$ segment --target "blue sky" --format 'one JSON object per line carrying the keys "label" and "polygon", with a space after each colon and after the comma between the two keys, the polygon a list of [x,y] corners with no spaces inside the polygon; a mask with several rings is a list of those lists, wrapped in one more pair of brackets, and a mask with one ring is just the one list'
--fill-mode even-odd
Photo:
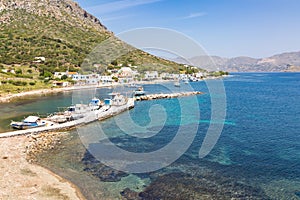
{"label": "blue sky", "polygon": [[300,0],[114,0],[110,1],[104,0],[76,0],[82,7],[92,14],[99,18],[102,23],[110,30],[117,34],[121,32],[136,28],[151,27],[159,27],[171,29],[178,31],[192,38],[204,47],[205,50],[211,55],[216,55],[225,57],[248,56],[258,58],[270,56],[278,53],[294,51],[300,51]]}

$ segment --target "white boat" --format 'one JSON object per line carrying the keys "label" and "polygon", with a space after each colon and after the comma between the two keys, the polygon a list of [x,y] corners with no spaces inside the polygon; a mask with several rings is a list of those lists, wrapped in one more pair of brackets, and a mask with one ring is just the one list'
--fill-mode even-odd
{"label": "white boat", "polygon": [[183,81],[186,85],[187,83],[188,85],[189,81],[188,79],[184,79]]}
{"label": "white boat", "polygon": [[174,83],[175,88],[176,87],[180,87],[180,82],[178,81]]}
{"label": "white boat", "polygon": [[101,102],[98,98],[94,98],[89,102],[88,106],[87,104],[77,104],[70,106],[63,112],[59,112],[49,116],[48,117],[47,119],[53,122],[59,123],[63,123],[65,122],[74,120],[82,118],[87,115],[91,112],[95,110],[97,110],[102,106]]}
{"label": "white boat", "polygon": [[102,101],[101,103],[100,99],[96,98],[94,98],[89,102],[89,106],[92,110],[96,110],[99,109],[102,105]]}
{"label": "white boat", "polygon": [[112,93],[108,94],[112,97],[110,99],[106,99],[104,100],[105,104],[104,102],[105,105],[114,106],[118,106],[125,105],[127,102],[127,98],[123,95],[122,95],[119,93]]}
{"label": "white boat", "polygon": [[23,120],[24,121],[18,122],[12,121],[10,125],[12,128],[17,129],[28,129],[32,128],[41,127],[48,125],[50,125],[51,126],[55,124],[46,120],[42,120],[42,119],[36,116],[28,116],[28,117]]}
{"label": "white boat", "polygon": [[138,96],[145,95],[145,91],[144,91],[143,87],[139,87],[138,89],[134,91],[133,95],[136,96]]}

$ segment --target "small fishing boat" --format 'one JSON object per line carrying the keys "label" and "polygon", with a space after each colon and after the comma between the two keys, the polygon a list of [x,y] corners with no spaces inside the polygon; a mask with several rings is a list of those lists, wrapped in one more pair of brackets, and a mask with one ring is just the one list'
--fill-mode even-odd
{"label": "small fishing boat", "polygon": [[53,122],[60,123],[64,123],[68,121],[76,120],[82,118],[92,112],[92,111],[100,109],[100,108],[102,105],[101,101],[97,98],[92,98],[87,106],[87,104],[78,104],[67,107],[67,108],[65,111],[56,113],[52,115],[49,115],[47,119]]}
{"label": "small fishing boat", "polygon": [[[10,124],[11,127],[15,129],[26,129],[39,127],[46,126],[48,123],[48,121],[40,119],[39,117],[35,116],[28,116],[28,117],[23,120],[24,121],[18,122],[12,121]],[[50,123],[50,125],[54,125],[52,124]]]}
{"label": "small fishing boat", "polygon": [[178,81],[174,83],[175,88],[176,87],[180,87],[180,82]]}
{"label": "small fishing boat", "polygon": [[119,93],[110,93],[109,96],[110,94],[111,98],[104,99],[104,105],[109,106],[118,106],[125,105],[127,102],[128,98],[123,95],[122,95]]}
{"label": "small fishing boat", "polygon": [[145,95],[145,91],[144,91],[143,87],[139,87],[138,89],[134,91],[133,95],[136,96],[138,96]]}
{"label": "small fishing boat", "polygon": [[89,106],[92,110],[96,110],[99,109],[102,105],[102,101],[101,103],[100,99],[96,98],[94,98],[89,102]]}

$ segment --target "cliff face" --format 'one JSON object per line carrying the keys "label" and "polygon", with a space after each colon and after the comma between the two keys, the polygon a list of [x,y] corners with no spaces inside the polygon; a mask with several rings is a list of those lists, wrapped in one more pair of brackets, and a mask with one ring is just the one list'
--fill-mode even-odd
{"label": "cliff face", "polygon": [[64,22],[73,26],[84,27],[94,28],[99,31],[107,31],[106,27],[102,25],[99,19],[88,13],[80,7],[77,3],[70,0],[16,0],[12,1],[8,0],[1,0],[0,5],[0,11],[8,11],[3,17],[1,21],[3,23],[8,23],[14,19],[14,15],[13,17],[9,11],[16,10],[24,10],[28,13],[36,15],[43,17],[52,17],[59,21]]}

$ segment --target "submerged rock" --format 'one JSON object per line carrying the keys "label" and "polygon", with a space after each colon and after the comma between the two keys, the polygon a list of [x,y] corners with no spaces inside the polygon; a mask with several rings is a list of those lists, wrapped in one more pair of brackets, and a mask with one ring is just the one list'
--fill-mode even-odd
{"label": "submerged rock", "polygon": [[146,199],[184,199],[269,199],[260,188],[256,188],[248,185],[236,182],[235,181],[225,177],[219,177],[219,179],[211,179],[196,177],[182,173],[173,173],[165,175],[159,177],[150,184],[143,192],[139,193],[139,199]]}
{"label": "submerged rock", "polygon": [[101,163],[92,155],[87,150],[82,160],[82,163],[86,166],[84,169],[84,171],[88,172],[100,179],[101,181],[110,182],[115,182],[120,181],[122,177],[124,177],[128,176],[128,174],[124,172],[116,170]]}
{"label": "submerged rock", "polygon": [[120,193],[123,198],[127,200],[135,200],[142,199],[139,197],[139,193],[131,190],[128,188],[127,188],[121,192]]}

